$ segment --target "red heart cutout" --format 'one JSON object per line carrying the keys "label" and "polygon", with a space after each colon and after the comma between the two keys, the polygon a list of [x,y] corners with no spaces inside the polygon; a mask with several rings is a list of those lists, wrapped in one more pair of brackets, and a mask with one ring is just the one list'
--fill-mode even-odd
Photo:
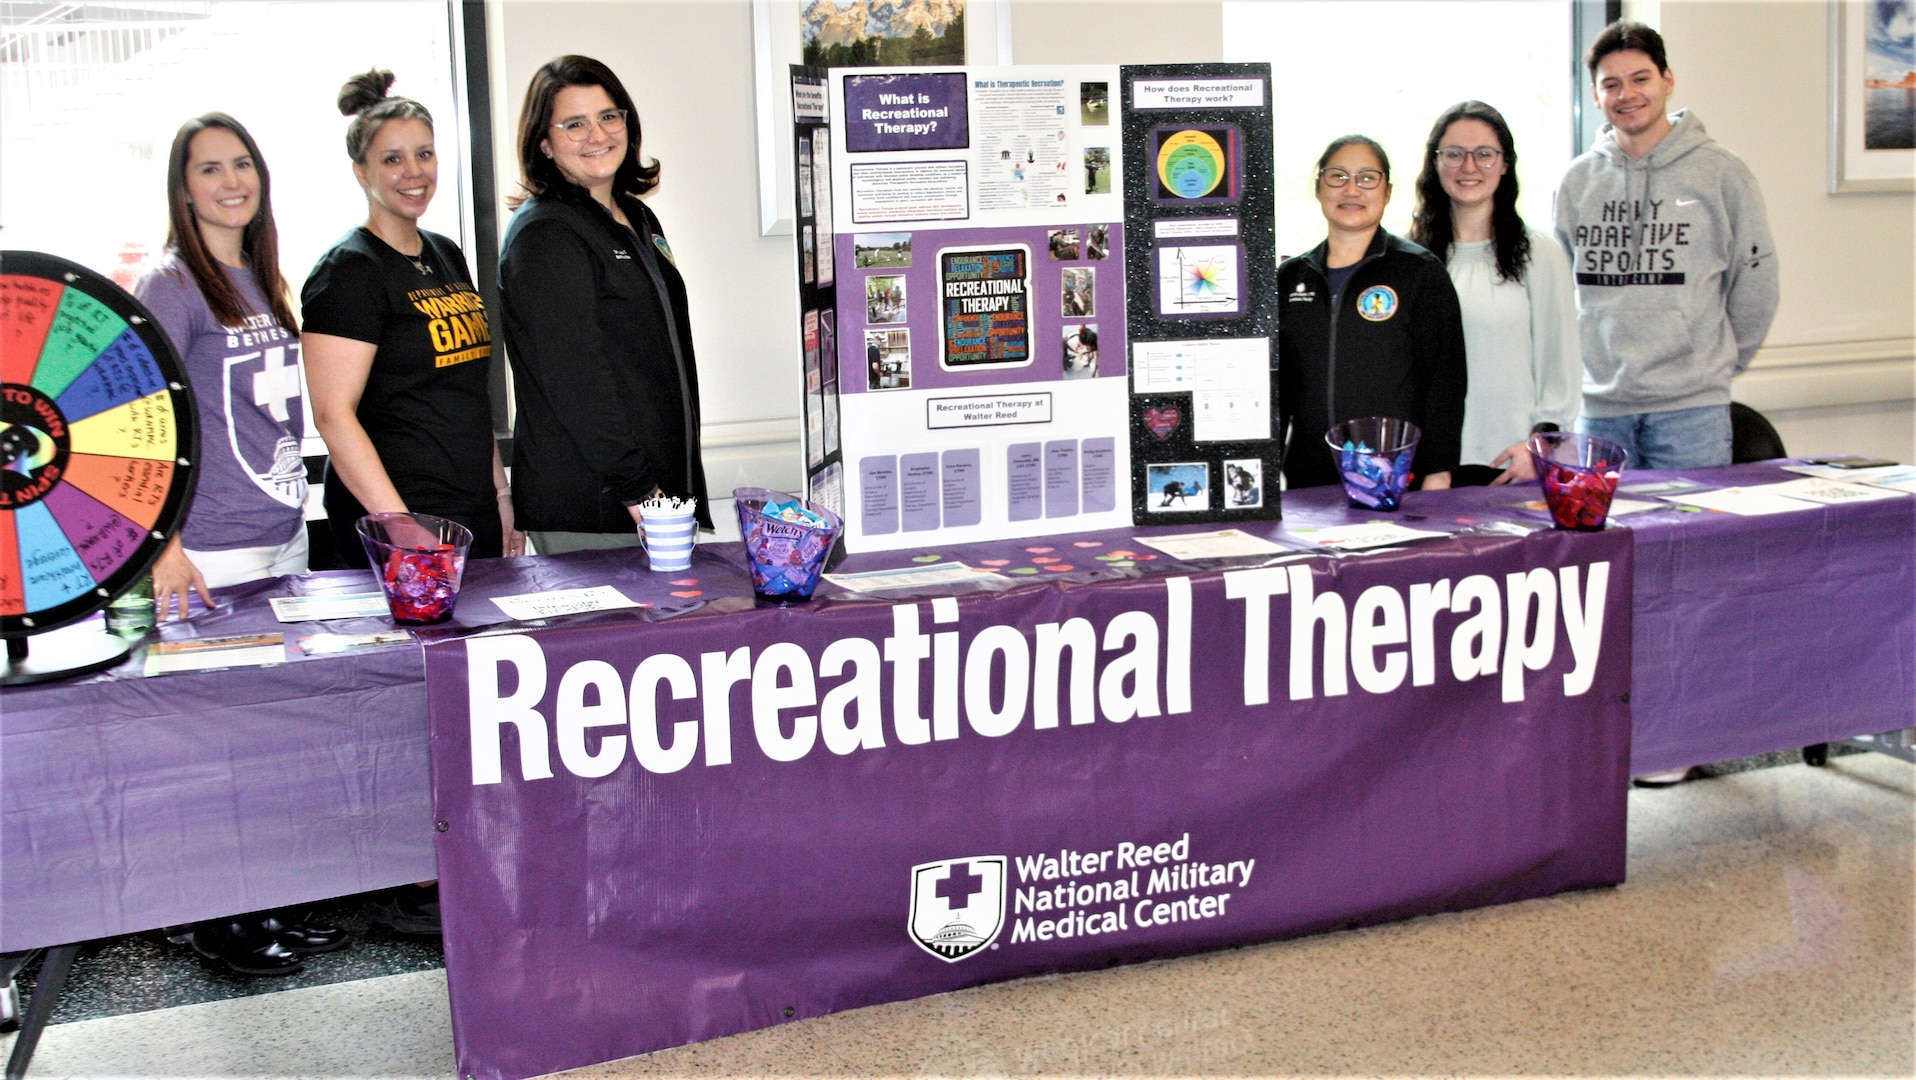
{"label": "red heart cutout", "polygon": [[1147,408],[1144,415],[1145,427],[1161,440],[1168,438],[1177,428],[1182,415],[1176,406],[1162,408]]}

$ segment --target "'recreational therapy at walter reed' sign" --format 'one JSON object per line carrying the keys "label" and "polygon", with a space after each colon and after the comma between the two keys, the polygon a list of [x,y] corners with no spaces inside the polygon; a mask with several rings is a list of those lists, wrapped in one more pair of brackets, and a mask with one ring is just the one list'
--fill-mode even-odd
{"label": "'recreational therapy at walter reed' sign", "polygon": [[454,1031],[462,1077],[518,1077],[551,1072],[820,1014],[1042,972],[1104,966],[1616,883],[1624,871],[1632,550],[1627,532],[1459,538],[1405,552],[896,603],[835,602],[812,610],[697,611],[660,623],[527,628],[437,639],[426,645],[438,849]]}

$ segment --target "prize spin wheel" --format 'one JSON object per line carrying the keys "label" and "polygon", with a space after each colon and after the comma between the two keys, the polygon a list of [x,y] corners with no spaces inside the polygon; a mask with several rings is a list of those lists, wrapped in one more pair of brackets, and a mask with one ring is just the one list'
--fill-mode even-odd
{"label": "prize spin wheel", "polygon": [[143,306],[105,277],[62,259],[40,253],[0,251],[0,486],[0,636],[7,640],[7,665],[0,685],[17,685],[100,670],[121,660],[130,645],[111,634],[71,632],[29,643],[29,638],[87,618],[138,581],[179,526],[191,497],[198,444],[193,398],[177,354]]}

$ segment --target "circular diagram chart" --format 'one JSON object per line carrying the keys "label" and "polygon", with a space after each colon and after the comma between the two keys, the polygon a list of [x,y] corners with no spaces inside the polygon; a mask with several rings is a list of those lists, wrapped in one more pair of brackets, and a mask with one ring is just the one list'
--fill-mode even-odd
{"label": "circular diagram chart", "polygon": [[1211,194],[1224,178],[1229,164],[1224,149],[1210,133],[1198,130],[1185,130],[1169,135],[1160,146],[1157,162],[1158,177],[1164,188],[1182,198],[1193,199]]}
{"label": "circular diagram chart", "polygon": [[79,265],[40,253],[0,251],[0,637],[23,637],[74,622],[98,610],[145,573],[181,520],[191,494],[197,450],[196,413],[182,368],[169,343],[144,308],[111,281]]}

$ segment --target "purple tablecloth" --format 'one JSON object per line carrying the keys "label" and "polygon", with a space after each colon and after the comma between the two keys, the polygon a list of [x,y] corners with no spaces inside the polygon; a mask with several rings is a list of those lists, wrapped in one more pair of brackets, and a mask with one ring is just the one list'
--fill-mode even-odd
{"label": "purple tablecloth", "polygon": [[[70,682],[0,691],[0,952],[84,939],[421,880],[434,874],[423,674],[416,646],[297,660],[275,668],[140,679],[130,667]],[[1636,548],[1633,771],[1688,764],[1916,725],[1916,498],[1747,519],[1669,510],[1630,517]],[[686,575],[651,575],[635,553],[595,553],[474,564],[457,621],[473,626],[503,618],[484,597],[606,583],[656,607],[597,619],[657,619],[700,606],[749,607],[736,547],[703,547]],[[384,628],[381,620],[281,626],[264,603],[268,596],[368,590],[365,574],[334,572],[222,591],[222,609],[162,637],[284,631],[289,641],[319,630],[352,633]],[[1035,557],[1066,557],[1072,570],[1037,570],[1060,586],[1140,574],[1076,556],[1078,540],[1118,541],[1167,530],[1142,528],[1097,536],[858,556],[846,570],[905,565],[918,553],[1007,562],[1005,569],[1036,568]],[[1413,495],[1402,519],[1444,528],[1546,524],[1543,514],[1512,508],[1534,492],[1479,489]],[[1332,490],[1287,492],[1281,540],[1288,529],[1360,520]],[[1715,486],[1787,479],[1773,464],[1685,473]]]}

